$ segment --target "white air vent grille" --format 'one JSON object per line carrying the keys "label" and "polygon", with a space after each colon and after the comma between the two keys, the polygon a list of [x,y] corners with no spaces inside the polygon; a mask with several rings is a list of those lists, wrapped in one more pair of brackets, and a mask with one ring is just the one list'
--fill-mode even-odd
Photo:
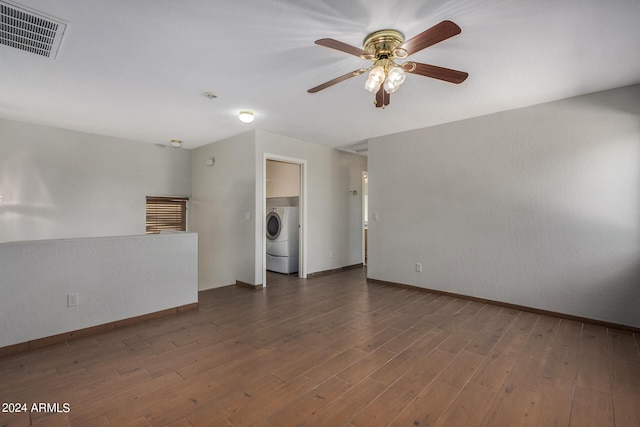
{"label": "white air vent grille", "polygon": [[66,24],[60,21],[42,14],[25,9],[0,0],[0,44],[29,52],[53,59],[56,57],[62,37],[66,28]]}

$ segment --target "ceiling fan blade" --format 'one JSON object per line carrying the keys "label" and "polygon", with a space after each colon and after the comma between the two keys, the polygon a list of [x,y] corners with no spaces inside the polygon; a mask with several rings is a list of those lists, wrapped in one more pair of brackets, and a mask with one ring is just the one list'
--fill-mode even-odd
{"label": "ceiling fan blade", "polygon": [[451,21],[445,20],[426,30],[412,38],[406,41],[396,48],[396,50],[403,50],[407,52],[407,56],[461,33],[461,29],[458,25]]}
{"label": "ceiling fan blade", "polygon": [[308,93],[316,93],[322,90],[341,82],[355,76],[357,76],[365,72],[367,69],[358,69],[328,81],[322,84],[312,88],[308,90]]}
{"label": "ceiling fan blade", "polygon": [[390,104],[390,95],[382,88],[384,87],[380,87],[380,88],[376,94],[375,104],[376,108],[383,108]]}
{"label": "ceiling fan blade", "polygon": [[334,49],[350,54],[360,57],[370,55],[366,51],[362,49],[331,38],[324,38],[314,41],[318,45]]}
{"label": "ceiling fan blade", "polygon": [[[466,80],[468,73],[456,70],[420,63],[411,62],[403,64],[403,69],[409,73],[420,75],[437,79],[456,84],[459,84]],[[405,69],[404,64],[414,64],[416,68],[410,69]]]}

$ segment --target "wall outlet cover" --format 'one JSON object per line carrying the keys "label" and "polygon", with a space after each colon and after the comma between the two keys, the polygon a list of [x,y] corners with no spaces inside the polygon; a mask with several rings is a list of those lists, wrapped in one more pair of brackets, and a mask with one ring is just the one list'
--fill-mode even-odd
{"label": "wall outlet cover", "polygon": [[69,293],[67,296],[67,307],[73,307],[78,305],[79,301],[79,297],[77,293]]}

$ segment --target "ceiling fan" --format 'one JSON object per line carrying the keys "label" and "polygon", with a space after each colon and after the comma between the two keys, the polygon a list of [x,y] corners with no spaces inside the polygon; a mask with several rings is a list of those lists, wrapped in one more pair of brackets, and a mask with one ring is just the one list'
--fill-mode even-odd
{"label": "ceiling fan", "polygon": [[403,34],[398,31],[389,29],[372,32],[363,41],[364,50],[331,38],[325,38],[314,41],[318,45],[335,49],[374,62],[372,66],[356,70],[335,78],[308,90],[309,93],[315,93],[355,76],[370,72],[364,88],[375,95],[375,107],[383,108],[390,103],[390,94],[396,91],[404,82],[407,73],[429,77],[457,84],[461,83],[468,77],[468,73],[456,70],[410,61],[399,64],[393,60],[397,58],[401,59],[454,36],[461,32],[460,26],[451,21],[445,20],[410,39],[405,42]]}

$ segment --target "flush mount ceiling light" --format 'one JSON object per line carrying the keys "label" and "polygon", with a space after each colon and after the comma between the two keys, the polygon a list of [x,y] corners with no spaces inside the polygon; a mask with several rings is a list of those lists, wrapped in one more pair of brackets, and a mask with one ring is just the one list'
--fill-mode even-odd
{"label": "flush mount ceiling light", "polygon": [[376,95],[375,106],[383,108],[390,103],[390,94],[398,90],[405,80],[407,73],[429,77],[457,84],[461,83],[468,77],[468,73],[441,67],[409,61],[399,64],[394,61],[396,58],[401,59],[458,34],[462,31],[458,25],[450,21],[443,21],[406,41],[402,32],[389,29],[377,31],[367,35],[363,43],[364,49],[359,48],[330,38],[319,39],[315,43],[319,45],[335,49],[374,62],[369,68],[362,68],[333,79],[308,90],[309,93],[315,93],[355,76],[365,73],[369,73],[365,86],[366,90]]}
{"label": "flush mount ceiling light", "polygon": [[175,148],[180,148],[182,144],[182,141],[177,139],[172,139],[170,142],[171,146]]}
{"label": "flush mount ceiling light", "polygon": [[248,124],[254,121],[254,113],[251,111],[240,111],[238,115],[239,120],[244,123]]}

